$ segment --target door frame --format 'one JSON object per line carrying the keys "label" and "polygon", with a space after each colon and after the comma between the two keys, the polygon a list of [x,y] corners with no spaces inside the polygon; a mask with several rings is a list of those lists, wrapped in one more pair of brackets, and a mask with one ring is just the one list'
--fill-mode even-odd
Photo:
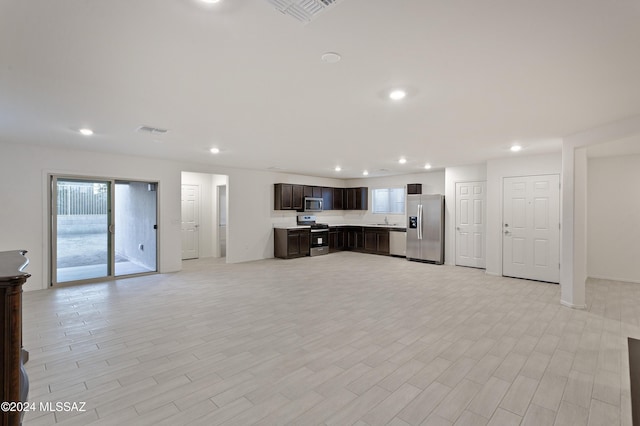
{"label": "door frame", "polygon": [[[216,222],[217,231],[216,252],[219,257],[226,257],[226,248],[228,240],[227,236],[228,222],[228,187],[227,183],[222,185],[216,185],[216,205],[217,203]],[[222,210],[220,201],[221,199],[221,189],[224,188],[224,210],[225,224],[223,225],[220,224],[220,219],[222,215]],[[224,242],[224,253],[222,253],[222,239]],[[224,232],[221,232],[223,227],[224,225]]]}
{"label": "door frame", "polygon": [[[161,229],[159,225],[160,217],[160,180],[154,180],[134,178],[106,177],[49,172],[45,172],[46,180],[46,193],[47,207],[44,211],[47,231],[47,243],[48,253],[45,253],[47,260],[44,264],[45,271],[44,275],[47,279],[47,288],[70,286],[81,284],[104,282],[131,277],[159,274],[160,269],[159,261],[160,257],[160,233]],[[57,282],[56,260],[57,252],[57,219],[57,206],[53,206],[57,199],[57,187],[53,185],[59,179],[67,179],[71,180],[108,182],[109,202],[108,227],[114,229],[114,217],[115,201],[114,192],[116,181],[130,181],[156,185],[156,271],[144,272],[115,276],[115,233],[109,229],[108,250],[108,258],[107,276],[66,282]]]}

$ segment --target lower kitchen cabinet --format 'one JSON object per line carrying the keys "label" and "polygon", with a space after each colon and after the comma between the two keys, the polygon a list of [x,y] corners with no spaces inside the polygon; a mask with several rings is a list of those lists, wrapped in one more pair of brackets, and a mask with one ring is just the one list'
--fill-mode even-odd
{"label": "lower kitchen cabinet", "polygon": [[329,232],[329,249],[330,253],[332,252],[341,251],[345,249],[345,232],[343,229],[331,228]]}
{"label": "lower kitchen cabinet", "polygon": [[[335,226],[329,228],[329,252],[346,251],[354,251],[373,254],[390,255],[390,232],[389,228],[354,226]],[[294,229],[276,228],[274,238],[274,257],[287,259],[306,256],[310,256],[310,248],[311,234],[309,229]]]}
{"label": "lower kitchen cabinet", "polygon": [[289,259],[292,258],[308,256],[310,253],[310,229],[288,229],[276,228],[274,231],[274,257]]}
{"label": "lower kitchen cabinet", "polygon": [[346,236],[346,249],[356,251],[360,250],[364,250],[364,244],[363,231],[361,227],[350,227],[345,231],[347,231]]}
{"label": "lower kitchen cabinet", "polygon": [[337,227],[331,227],[329,231],[329,248],[330,252],[345,250],[360,251],[364,251],[364,243],[363,228],[355,226],[339,226]]}
{"label": "lower kitchen cabinet", "polygon": [[364,228],[363,235],[364,233],[364,250],[367,252],[376,254],[389,255],[390,253],[390,245],[389,230],[381,228]]}

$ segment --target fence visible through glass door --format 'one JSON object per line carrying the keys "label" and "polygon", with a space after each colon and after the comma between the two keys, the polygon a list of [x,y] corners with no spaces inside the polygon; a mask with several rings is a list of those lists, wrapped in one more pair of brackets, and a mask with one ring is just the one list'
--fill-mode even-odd
{"label": "fence visible through glass door", "polygon": [[157,271],[157,183],[151,182],[130,181],[52,176],[51,239],[51,284],[91,280]]}

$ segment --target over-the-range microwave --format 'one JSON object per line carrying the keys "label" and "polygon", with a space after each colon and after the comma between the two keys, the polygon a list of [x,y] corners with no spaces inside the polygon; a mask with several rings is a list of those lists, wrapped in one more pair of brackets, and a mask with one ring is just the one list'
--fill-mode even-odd
{"label": "over-the-range microwave", "polygon": [[321,198],[309,197],[305,197],[304,200],[304,211],[307,212],[319,212],[323,211],[323,199]]}

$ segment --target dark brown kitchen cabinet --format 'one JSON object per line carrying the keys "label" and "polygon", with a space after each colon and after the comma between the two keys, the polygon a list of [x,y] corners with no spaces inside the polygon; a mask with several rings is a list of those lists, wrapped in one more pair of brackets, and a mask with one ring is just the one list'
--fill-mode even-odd
{"label": "dark brown kitchen cabinet", "polygon": [[275,190],[274,197],[274,210],[302,210],[304,205],[304,196],[305,186],[292,184],[279,183],[274,185]]}
{"label": "dark brown kitchen cabinet", "polygon": [[364,251],[376,254],[388,255],[390,252],[390,247],[389,230],[382,228],[364,228]]}
{"label": "dark brown kitchen cabinet", "polygon": [[359,251],[364,250],[364,242],[363,229],[360,227],[346,227],[346,233],[345,238],[346,236],[345,249],[350,250]]}
{"label": "dark brown kitchen cabinet", "polygon": [[414,183],[416,184],[407,184],[407,194],[422,194],[422,184]]}
{"label": "dark brown kitchen cabinet", "polygon": [[304,206],[304,186],[300,185],[293,185],[292,192],[292,208],[295,210],[302,210]]}
{"label": "dark brown kitchen cabinet", "polygon": [[279,183],[274,185],[275,189],[274,206],[274,210],[295,210],[302,211],[304,208],[304,197],[323,198],[323,210],[368,210],[368,187],[346,188],[337,188]]}
{"label": "dark brown kitchen cabinet", "polygon": [[344,188],[333,188],[333,210],[343,210],[344,208]]}
{"label": "dark brown kitchen cabinet", "polygon": [[333,210],[333,188],[327,187],[322,187],[321,192],[323,200],[323,210]]}
{"label": "dark brown kitchen cabinet", "polygon": [[368,210],[368,187],[359,187],[357,188],[347,188],[344,190],[345,206],[345,210]]}
{"label": "dark brown kitchen cabinet", "polygon": [[345,231],[340,228],[331,228],[329,232],[329,251],[334,252],[344,250],[345,236]]}
{"label": "dark brown kitchen cabinet", "polygon": [[317,186],[309,186],[305,185],[304,188],[304,197],[322,198],[322,189],[324,188]]}
{"label": "dark brown kitchen cabinet", "polygon": [[310,229],[286,229],[276,228],[274,231],[274,256],[280,258],[288,259],[300,257],[308,256],[310,252]]}
{"label": "dark brown kitchen cabinet", "polygon": [[274,210],[289,210],[293,209],[293,185],[280,183],[274,185],[275,190],[274,197]]}

